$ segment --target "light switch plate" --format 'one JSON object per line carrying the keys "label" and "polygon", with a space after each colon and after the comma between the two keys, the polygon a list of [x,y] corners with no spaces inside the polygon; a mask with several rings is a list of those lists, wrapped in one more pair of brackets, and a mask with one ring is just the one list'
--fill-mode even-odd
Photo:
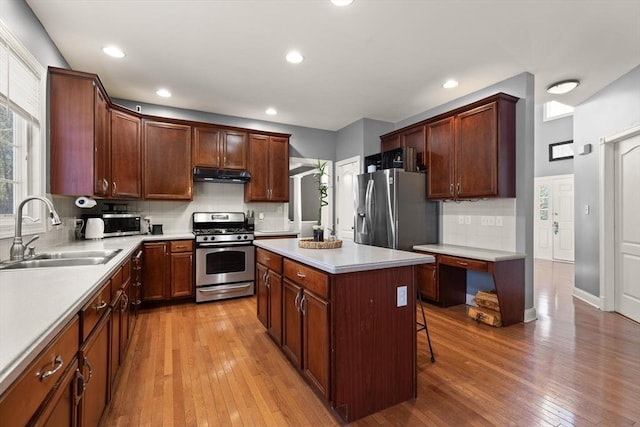
{"label": "light switch plate", "polygon": [[406,306],[407,304],[407,286],[399,286],[397,289],[397,307]]}

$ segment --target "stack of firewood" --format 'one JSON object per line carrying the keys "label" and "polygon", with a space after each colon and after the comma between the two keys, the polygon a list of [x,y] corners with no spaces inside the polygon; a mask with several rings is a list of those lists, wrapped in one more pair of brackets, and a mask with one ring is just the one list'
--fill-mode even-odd
{"label": "stack of firewood", "polygon": [[490,292],[478,291],[473,300],[479,307],[470,306],[468,310],[468,316],[478,321],[496,327],[502,326],[502,323],[498,298],[496,292]]}

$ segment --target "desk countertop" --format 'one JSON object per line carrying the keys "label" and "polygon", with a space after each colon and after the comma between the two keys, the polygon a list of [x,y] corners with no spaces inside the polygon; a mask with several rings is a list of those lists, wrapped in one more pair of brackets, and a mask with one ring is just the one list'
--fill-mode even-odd
{"label": "desk countertop", "polygon": [[481,248],[442,244],[444,245],[429,244],[425,245],[419,245],[413,246],[413,250],[439,254],[455,256],[480,260],[494,262],[516,259],[526,258],[526,254],[514,252],[502,251]]}

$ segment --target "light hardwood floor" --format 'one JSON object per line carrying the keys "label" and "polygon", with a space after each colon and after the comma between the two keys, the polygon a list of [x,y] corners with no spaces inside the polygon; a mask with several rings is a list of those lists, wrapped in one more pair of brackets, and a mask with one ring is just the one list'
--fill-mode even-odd
{"label": "light hardwood floor", "polygon": [[[538,321],[503,328],[492,328],[467,318],[464,305],[443,309],[426,304],[427,317],[437,363],[430,364],[429,350],[424,332],[418,334],[418,397],[353,423],[354,426],[509,426],[640,426],[640,325],[617,314],[602,312],[572,297],[573,265],[543,261],[535,261],[535,293]],[[291,366],[257,320],[255,297],[199,305],[185,304],[142,311],[104,424],[111,426],[259,426],[313,426],[338,425],[337,421]]]}

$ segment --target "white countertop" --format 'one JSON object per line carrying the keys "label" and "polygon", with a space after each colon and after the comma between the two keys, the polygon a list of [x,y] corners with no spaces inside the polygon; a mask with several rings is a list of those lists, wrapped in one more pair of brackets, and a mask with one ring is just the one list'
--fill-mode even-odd
{"label": "white countertop", "polygon": [[480,248],[452,245],[446,245],[428,244],[426,245],[419,245],[413,246],[414,250],[461,257],[474,259],[493,262],[517,259],[526,258],[526,254],[522,253],[502,251]]}
{"label": "white countertop", "polygon": [[269,239],[254,241],[254,245],[329,273],[334,274],[407,266],[435,262],[434,257],[427,255],[366,245],[356,244],[348,240],[343,241],[342,247],[335,249],[307,249],[298,247],[298,239]]}
{"label": "white countertop", "polygon": [[21,270],[0,270],[0,393],[1,395],[47,344],[91,298],[94,293],[115,271],[120,264],[130,256],[142,241],[152,241],[186,239],[194,239],[193,233],[188,232],[174,234],[146,235],[96,240],[82,240],[59,246],[37,250],[43,252],[65,250],[84,250],[123,249],[120,253],[105,265],[25,269]]}

